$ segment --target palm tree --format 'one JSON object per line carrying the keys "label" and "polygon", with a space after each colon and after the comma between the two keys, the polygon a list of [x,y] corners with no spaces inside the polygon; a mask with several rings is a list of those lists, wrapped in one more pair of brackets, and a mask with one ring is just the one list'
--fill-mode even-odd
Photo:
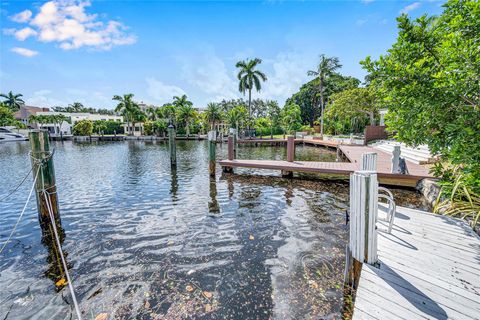
{"label": "palm tree", "polygon": [[28,118],[28,122],[33,124],[37,124],[39,123],[38,120],[38,116],[34,115],[36,114],[31,114]]}
{"label": "palm tree", "polygon": [[167,119],[168,124],[173,124],[176,128],[176,119],[178,111],[176,107],[171,104],[167,104],[157,109],[157,115],[161,118]]}
{"label": "palm tree", "polygon": [[195,118],[196,116],[196,112],[194,108],[190,105],[187,104],[180,107],[179,114],[180,119],[185,123],[186,133],[188,139],[190,131],[190,126],[192,122]]}
{"label": "palm tree", "polygon": [[236,129],[238,133],[238,131],[240,123],[244,121],[247,116],[248,112],[244,106],[237,106],[233,108],[226,114],[226,118],[231,127]]}
{"label": "palm tree", "polygon": [[269,119],[270,131],[270,136],[272,140],[273,138],[273,127],[278,123],[280,115],[280,109],[278,105],[277,101],[272,100],[268,100],[266,101],[267,109],[267,115]]}
{"label": "palm tree", "polygon": [[323,53],[320,57],[320,61],[318,65],[317,70],[311,70],[307,72],[307,75],[317,77],[319,80],[320,105],[321,111],[321,126],[320,133],[323,138],[324,115],[325,105],[325,95],[324,97],[326,83],[329,77],[334,74],[336,70],[342,67],[337,57],[326,57]]}
{"label": "palm tree", "polygon": [[[133,107],[130,112],[130,119],[132,123],[133,130],[135,130],[135,124],[139,122],[145,122],[145,121],[147,118],[146,114],[144,113],[136,103],[134,103]],[[143,131],[139,132],[143,135]]]}
{"label": "palm tree", "polygon": [[187,97],[185,94],[181,96],[175,96],[174,99],[173,104],[178,111],[178,116],[181,123],[182,121],[185,125],[186,132],[187,138],[189,137],[190,129],[189,127],[191,123],[195,116],[195,111],[193,108],[193,103],[187,99]]}
{"label": "palm tree", "polygon": [[74,102],[74,103],[68,105],[67,110],[69,110],[69,112],[75,113],[82,112],[86,111],[84,105],[82,103],[78,102]]}
{"label": "palm tree", "polygon": [[239,70],[237,77],[239,81],[239,91],[244,94],[248,90],[248,109],[249,121],[251,117],[251,92],[254,87],[256,91],[261,91],[261,81],[266,81],[267,79],[266,75],[262,72],[255,69],[262,61],[262,60],[258,58],[254,58],[253,60],[248,59],[237,62],[236,66]]}
{"label": "palm tree", "polygon": [[127,124],[127,134],[130,135],[130,120],[133,120],[134,112],[138,109],[138,105],[133,101],[133,98],[134,94],[128,93],[130,94],[125,94],[122,96],[116,95],[111,99],[113,100],[120,101],[115,109],[116,112],[120,112],[125,118],[125,120]]}
{"label": "palm tree", "polygon": [[63,133],[61,129],[63,122],[71,123],[70,117],[68,117],[62,114],[59,114],[50,116],[51,118],[52,123],[53,123],[58,126],[58,128],[62,142],[63,140]]}
{"label": "palm tree", "polygon": [[157,108],[151,107],[147,107],[149,108],[146,108],[145,112],[148,118],[148,119],[153,121],[157,120]]}
{"label": "palm tree", "polygon": [[40,129],[43,124],[51,123],[51,121],[50,116],[46,115],[33,115],[33,114],[29,116],[29,122],[38,124]]}
{"label": "palm tree", "polygon": [[217,121],[220,122],[222,118],[222,114],[220,106],[218,103],[212,103],[214,102],[207,104],[207,108],[205,112],[205,115],[207,122],[211,124],[211,129],[215,131],[215,125]]}
{"label": "palm tree", "polygon": [[0,98],[1,97],[6,99],[2,102],[12,111],[17,111],[19,110],[21,106],[25,105],[24,99],[20,98],[24,95],[20,94],[15,94],[11,91],[7,94],[0,94]]}

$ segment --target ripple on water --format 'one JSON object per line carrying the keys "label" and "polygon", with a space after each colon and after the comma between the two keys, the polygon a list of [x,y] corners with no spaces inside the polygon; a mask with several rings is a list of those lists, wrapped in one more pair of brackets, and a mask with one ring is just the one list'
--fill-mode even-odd
{"label": "ripple on water", "polygon": [[[92,318],[100,312],[107,312],[115,318],[160,319],[204,318],[223,319],[276,319],[330,318],[339,317],[341,311],[344,250],[346,241],[345,210],[348,205],[347,185],[316,181],[278,178],[278,173],[267,171],[255,176],[240,173],[260,173],[252,169],[238,170],[240,174],[223,176],[218,168],[216,180],[208,176],[207,148],[204,142],[179,142],[177,146],[177,169],[171,169],[166,143],[129,141],[113,143],[56,143],[55,164],[63,228],[66,234],[63,246],[85,318]],[[14,240],[0,258],[0,318],[11,317],[18,319],[67,318],[72,312],[70,297],[66,289],[56,293],[53,282],[45,274],[51,262],[46,249],[42,244],[33,202],[19,226]],[[13,186],[29,170],[28,143],[0,144],[0,175],[5,186]],[[21,208],[29,189],[25,184],[12,199],[0,204],[0,242],[4,241]],[[239,148],[239,158],[281,159],[286,155],[283,147],[252,148]],[[307,147],[298,147],[297,154],[301,160],[334,159],[335,153]],[[218,146],[217,158],[225,158],[226,146]]]}

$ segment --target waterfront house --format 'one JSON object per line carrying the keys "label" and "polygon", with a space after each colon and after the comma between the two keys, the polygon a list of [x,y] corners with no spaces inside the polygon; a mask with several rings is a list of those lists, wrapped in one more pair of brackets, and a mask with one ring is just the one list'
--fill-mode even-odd
{"label": "waterfront house", "polygon": [[97,121],[101,120],[105,121],[110,120],[116,121],[122,123],[124,117],[116,115],[95,114],[87,113],[73,113],[63,112],[47,111],[45,112],[37,112],[36,115],[38,116],[42,115],[46,116],[51,115],[64,115],[70,119],[70,123],[64,121],[61,125],[50,123],[38,124],[39,128],[48,130],[52,137],[53,136],[60,135],[61,132],[64,135],[71,135],[73,127],[78,121],[84,120]]}

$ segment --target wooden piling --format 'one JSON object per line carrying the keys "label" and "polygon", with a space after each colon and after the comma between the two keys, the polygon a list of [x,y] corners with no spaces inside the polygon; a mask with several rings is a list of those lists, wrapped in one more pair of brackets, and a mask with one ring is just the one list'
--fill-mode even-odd
{"label": "wooden piling", "polygon": [[230,128],[229,131],[230,135],[234,136],[233,137],[233,152],[234,158],[236,158],[237,148],[238,133],[237,129],[233,128]]}
{"label": "wooden piling", "polygon": [[378,186],[377,173],[373,171],[355,171],[350,177],[350,223],[349,250],[353,259],[349,272],[349,284],[356,288],[358,285],[358,280],[360,276],[362,262],[367,264],[376,265],[378,259],[377,252],[377,231],[376,226],[378,211]]}
{"label": "wooden piling", "polygon": [[213,130],[208,132],[208,136],[209,154],[209,172],[210,176],[215,176],[216,166],[216,131]]}
{"label": "wooden piling", "polygon": [[228,160],[234,160],[234,139],[232,135],[231,134],[228,138]]}
{"label": "wooden piling", "polygon": [[168,127],[169,147],[170,156],[171,164],[172,166],[176,166],[176,154],[175,129],[173,125],[171,123]]}
{"label": "wooden piling", "polygon": [[295,157],[295,140],[294,136],[289,136],[287,140],[287,161],[289,162],[293,162]]}
{"label": "wooden piling", "polygon": [[377,169],[377,153],[373,152],[371,153],[366,153],[362,154],[361,162],[360,166],[360,170],[376,171]]}
{"label": "wooden piling", "polygon": [[60,228],[60,219],[58,202],[52,153],[49,143],[49,135],[47,131],[34,130],[29,133],[29,137],[31,148],[31,159],[32,171],[36,174],[38,170],[38,177],[35,184],[35,187],[39,220],[43,232],[46,232],[51,224],[48,207],[51,208],[56,223]]}

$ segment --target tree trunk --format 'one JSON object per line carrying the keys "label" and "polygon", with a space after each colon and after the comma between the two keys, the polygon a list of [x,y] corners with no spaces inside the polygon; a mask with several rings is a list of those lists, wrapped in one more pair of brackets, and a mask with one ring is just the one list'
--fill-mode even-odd
{"label": "tree trunk", "polygon": [[189,137],[189,131],[190,133],[189,128],[189,124],[187,120],[186,125],[186,130],[187,140]]}

